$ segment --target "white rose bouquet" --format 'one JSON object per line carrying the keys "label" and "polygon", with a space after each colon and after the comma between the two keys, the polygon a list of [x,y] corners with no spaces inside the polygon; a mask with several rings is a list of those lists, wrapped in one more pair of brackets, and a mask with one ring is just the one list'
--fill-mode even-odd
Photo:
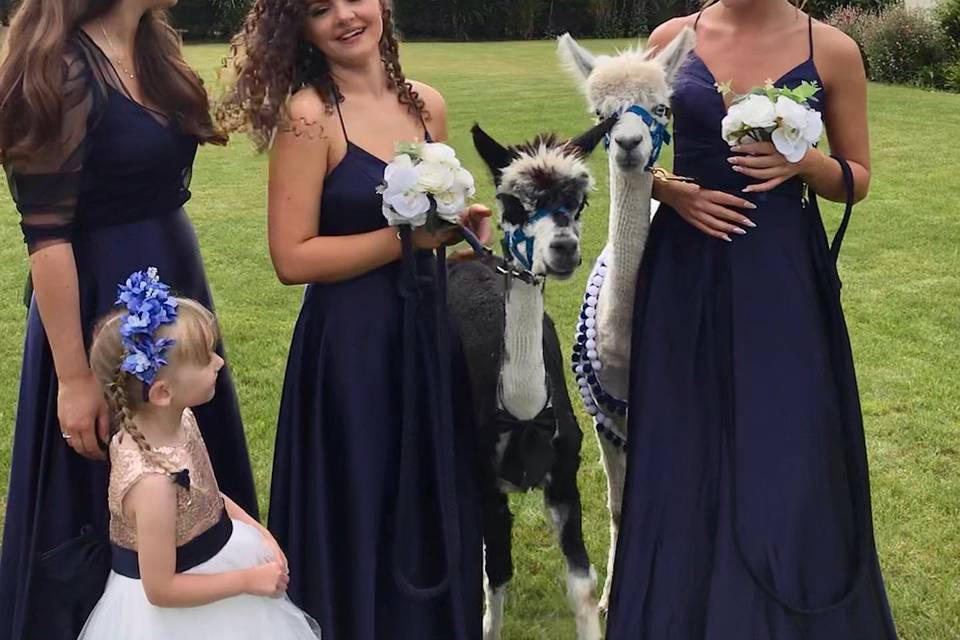
{"label": "white rose bouquet", "polygon": [[[818,143],[824,129],[821,114],[810,106],[820,89],[818,84],[805,81],[793,89],[775,87],[769,80],[766,85],[737,98],[722,121],[722,135],[731,146],[751,142],[771,141],[779,152],[790,162],[795,163],[800,161],[811,147]],[[720,85],[717,90],[724,95],[730,92],[729,85]]]}
{"label": "white rose bouquet", "polygon": [[442,143],[398,143],[396,147],[396,157],[385,169],[384,181],[376,191],[383,196],[383,214],[391,226],[408,225],[413,228],[425,226],[430,230],[435,230],[447,225],[459,225],[459,213],[464,210],[466,203],[476,192],[474,178],[461,164],[452,148]]}

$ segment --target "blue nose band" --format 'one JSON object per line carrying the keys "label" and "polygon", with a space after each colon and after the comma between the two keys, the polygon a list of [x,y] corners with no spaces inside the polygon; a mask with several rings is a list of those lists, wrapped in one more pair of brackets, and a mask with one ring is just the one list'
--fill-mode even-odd
{"label": "blue nose band", "polygon": [[[671,139],[671,135],[666,125],[656,118],[648,111],[640,105],[633,105],[615,117],[621,117],[623,113],[632,113],[640,117],[650,130],[652,138],[652,150],[649,161],[645,167],[647,171],[651,170],[659,158],[663,146],[670,143]],[[604,137],[604,146],[608,151],[611,144],[611,134],[607,133]]]}
{"label": "blue nose band", "polygon": [[565,206],[557,209],[541,208],[531,215],[525,223],[510,231],[505,231],[502,243],[504,256],[509,256],[516,260],[529,272],[532,268],[534,243],[535,238],[526,232],[540,220],[550,215],[559,214],[570,217],[570,212]]}

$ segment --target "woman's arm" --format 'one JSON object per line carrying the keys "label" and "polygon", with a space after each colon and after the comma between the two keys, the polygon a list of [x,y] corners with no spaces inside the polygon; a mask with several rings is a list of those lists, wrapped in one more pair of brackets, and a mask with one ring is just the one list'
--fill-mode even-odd
{"label": "woman's arm", "polygon": [[136,524],[139,565],[143,587],[150,603],[158,607],[175,608],[199,606],[242,594],[276,597],[285,591],[288,581],[284,569],[279,562],[272,562],[248,569],[205,575],[176,574],[176,531],[177,509],[176,486],[167,475],[156,474],[145,476],[131,488],[124,499],[124,508]]}
{"label": "woman's arm", "polygon": [[398,259],[402,253],[396,230],[388,228],[365,234],[334,237],[319,237],[320,205],[328,164],[330,142],[327,132],[332,120],[319,96],[313,90],[303,90],[292,98],[289,107],[290,122],[278,130],[271,153],[268,204],[268,233],[270,252],[277,275],[284,284],[298,284],[346,280],[373,270]]}
{"label": "woman's arm", "polygon": [[51,350],[59,385],[57,413],[61,430],[68,438],[67,443],[79,453],[92,458],[104,458],[96,439],[107,442],[109,415],[102,389],[89,368],[81,320],[77,266],[71,242],[76,224],[77,207],[92,130],[98,120],[103,97],[94,82],[85,56],[70,45],[64,55],[63,107],[59,133],[50,144],[35,152],[8,160],[9,178],[29,248],[32,280],[39,313]]}
{"label": "woman's arm", "polygon": [[106,457],[96,441],[106,442],[109,438],[109,414],[101,386],[89,367],[81,326],[77,271],[72,244],[61,242],[37,250],[30,256],[31,270],[37,306],[52,353],[59,386],[58,397],[58,416],[62,432],[70,437],[67,441],[79,454],[100,460]]}
{"label": "woman's arm", "polygon": [[[859,47],[852,39],[833,27],[818,26],[820,62],[826,103],[825,122],[831,153],[847,160],[853,170],[856,202],[862,200],[868,195],[871,176],[867,105],[867,81]],[[801,175],[818,194],[825,198],[836,201],[845,201],[846,195],[842,172],[838,164],[819,150],[811,150],[802,162]]]}

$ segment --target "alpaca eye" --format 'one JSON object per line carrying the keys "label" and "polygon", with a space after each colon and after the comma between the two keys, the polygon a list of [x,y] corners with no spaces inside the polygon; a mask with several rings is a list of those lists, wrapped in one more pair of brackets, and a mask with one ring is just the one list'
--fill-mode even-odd
{"label": "alpaca eye", "polygon": [[658,105],[654,111],[655,115],[662,118],[669,118],[671,114],[671,109],[666,105]]}
{"label": "alpaca eye", "polygon": [[503,211],[503,219],[507,222],[514,225],[522,225],[526,222],[528,217],[527,212],[520,200],[514,196],[507,194],[498,194],[496,197],[501,203]]}

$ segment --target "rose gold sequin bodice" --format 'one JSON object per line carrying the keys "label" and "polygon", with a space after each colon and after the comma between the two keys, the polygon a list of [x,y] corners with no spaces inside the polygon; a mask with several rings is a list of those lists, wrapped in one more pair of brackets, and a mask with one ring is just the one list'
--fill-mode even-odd
{"label": "rose gold sequin bodice", "polygon": [[[187,543],[217,523],[221,517],[224,507],[222,498],[213,471],[206,448],[193,413],[188,408],[183,415],[184,442],[176,446],[157,448],[158,453],[170,461],[175,468],[188,470],[189,474],[189,489],[177,485],[177,509],[176,542],[178,547]],[[112,542],[121,547],[137,551],[136,525],[124,515],[122,503],[125,496],[138,480],[148,474],[169,475],[164,469],[146,460],[138,448],[120,447],[121,437],[130,438],[121,432],[111,441],[110,450],[111,468],[108,501],[110,513],[110,537]]]}

